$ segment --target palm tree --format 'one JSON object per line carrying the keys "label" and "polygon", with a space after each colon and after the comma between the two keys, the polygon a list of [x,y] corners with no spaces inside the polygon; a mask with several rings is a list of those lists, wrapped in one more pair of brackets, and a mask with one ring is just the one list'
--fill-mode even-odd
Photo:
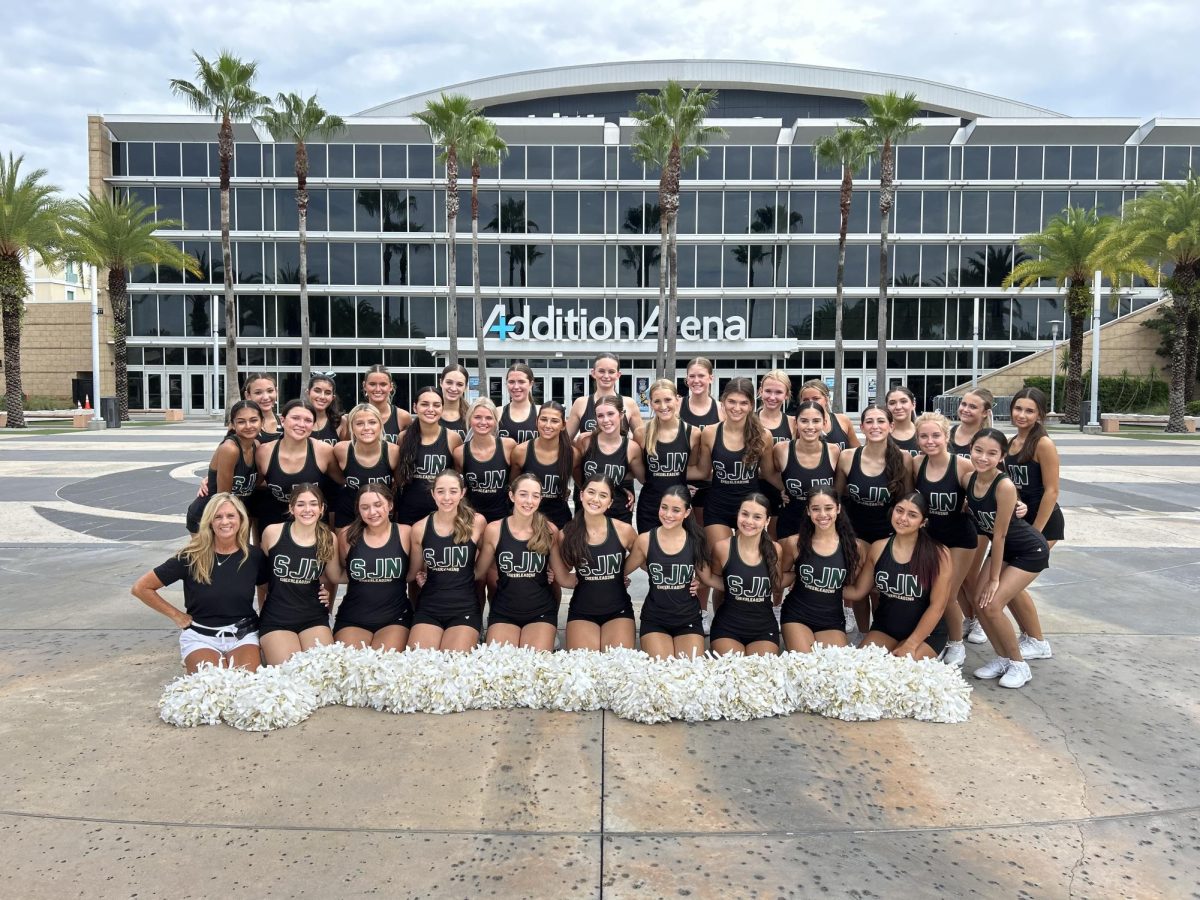
{"label": "palm tree", "polygon": [[7,428],[25,428],[20,352],[21,325],[25,310],[24,299],[31,289],[21,262],[35,253],[48,265],[56,263],[60,238],[60,223],[65,206],[58,196],[58,188],[45,182],[46,170],[38,169],[21,176],[20,169],[24,156],[15,157],[10,153],[6,159],[0,155],[0,311],[3,317],[3,348],[6,390]]}
{"label": "palm tree", "polygon": [[445,162],[447,187],[446,199],[448,312],[447,317],[449,344],[449,365],[459,365],[457,339],[458,330],[457,315],[456,268],[456,225],[459,205],[458,188],[459,151],[470,145],[473,126],[471,121],[480,114],[467,96],[459,94],[449,95],[443,93],[438,100],[427,101],[425,110],[414,117],[427,126],[432,141],[445,147],[438,160]]}
{"label": "palm tree", "polygon": [[478,188],[482,165],[495,166],[508,151],[507,143],[499,136],[495,123],[479,114],[474,118],[467,140],[461,149],[464,158],[469,160],[471,172],[471,221],[473,298],[472,307],[474,330],[476,337],[478,361],[477,365],[481,396],[490,396],[482,308],[479,257],[479,205]]}
{"label": "palm tree", "polygon": [[[656,94],[640,93],[637,98],[638,108],[631,113],[640,125],[633,146],[634,157],[660,169],[659,204],[662,211],[661,239],[666,250],[666,266],[660,266],[659,328],[661,349],[657,363],[658,378],[673,377],[676,353],[676,323],[678,304],[677,251],[676,241],[679,204],[679,186],[682,170],[708,153],[704,145],[711,139],[726,134],[722,128],[705,124],[706,115],[717,97],[716,91],[704,91],[699,88],[685,89],[677,82],[669,80],[664,88]],[[662,281],[665,270],[667,280],[665,289]]]}
{"label": "palm tree", "polygon": [[881,96],[868,95],[863,99],[868,111],[866,116],[851,117],[850,121],[864,128],[871,143],[880,148],[880,256],[877,331],[876,397],[882,399],[887,392],[888,278],[888,249],[890,213],[895,199],[894,176],[894,145],[922,129],[914,120],[921,107],[914,92],[901,96],[892,90]]}
{"label": "palm tree", "polygon": [[848,225],[852,202],[854,173],[863,168],[874,153],[874,145],[863,128],[847,129],[838,128],[832,135],[823,136],[813,143],[813,150],[821,163],[828,166],[840,166],[842,171],[840,194],[840,216],[834,328],[835,350],[835,370],[833,392],[833,412],[843,412],[844,336],[843,331],[845,264]]}
{"label": "palm tree", "polygon": [[173,78],[170,83],[172,92],[182,97],[197,112],[211,115],[218,124],[218,155],[220,163],[220,220],[224,283],[226,339],[225,344],[225,392],[227,405],[240,397],[237,360],[237,315],[233,287],[229,217],[230,197],[230,166],[234,152],[233,123],[250,119],[259,113],[268,102],[268,98],[254,90],[253,83],[257,75],[257,63],[244,61],[223,50],[214,63],[193,51],[197,69],[195,83]]}
{"label": "palm tree", "polygon": [[1037,285],[1040,279],[1052,280],[1060,288],[1066,287],[1066,312],[1070,322],[1067,376],[1065,388],[1064,421],[1073,424],[1080,423],[1082,408],[1082,368],[1083,338],[1087,318],[1092,310],[1091,283],[1095,270],[1106,271],[1114,285],[1118,284],[1118,275],[1128,272],[1154,274],[1145,263],[1135,259],[1122,266],[1114,265],[1114,257],[1102,246],[1118,221],[1113,216],[1097,216],[1096,211],[1069,207],[1050,219],[1043,231],[1027,236],[1020,241],[1020,246],[1030,257],[1014,267],[1000,284],[1006,288],[1016,285],[1020,290]]}
{"label": "palm tree", "polygon": [[154,235],[155,230],[179,229],[183,223],[170,220],[154,220],[158,207],[149,207],[136,200],[119,197],[114,201],[106,196],[87,195],[71,205],[63,224],[66,256],[107,271],[107,289],[113,317],[113,329],[116,399],[120,421],[129,421],[127,354],[126,342],[129,302],[127,289],[129,270],[140,265],[162,264],[199,276],[202,270],[196,258],[180,249],[177,245]]}
{"label": "palm tree", "polygon": [[301,342],[301,383],[307,386],[311,371],[311,347],[307,269],[307,212],[309,196],[307,190],[308,163],[307,142],[314,136],[326,143],[336,134],[345,128],[345,121],[339,116],[331,114],[320,105],[315,94],[306,99],[295,93],[288,94],[278,93],[274,106],[268,106],[256,119],[268,129],[275,141],[295,143],[295,173],[297,181],[296,200],[298,211],[299,273]]}
{"label": "palm tree", "polygon": [[1183,183],[1161,182],[1158,188],[1125,204],[1123,208],[1123,218],[1105,245],[1105,250],[1118,253],[1123,261],[1151,261],[1156,269],[1171,266],[1172,270],[1165,282],[1172,296],[1176,331],[1172,342],[1168,432],[1184,432],[1185,399],[1188,380],[1194,377],[1188,358],[1189,321],[1195,316],[1200,305],[1200,175],[1193,174]]}

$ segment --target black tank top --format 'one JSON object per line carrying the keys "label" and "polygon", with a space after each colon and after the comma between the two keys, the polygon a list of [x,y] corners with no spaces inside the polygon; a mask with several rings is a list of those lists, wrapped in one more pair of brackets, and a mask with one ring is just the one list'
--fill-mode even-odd
{"label": "black tank top", "polygon": [[965,458],[969,460],[971,456],[970,444],[961,444],[956,441],[956,435],[959,429],[959,423],[951,426],[948,443],[948,450],[953,454]]}
{"label": "black tank top", "polygon": [[680,422],[676,435],[670,442],[657,441],[653,455],[642,449],[646,473],[646,482],[643,486],[642,497],[649,495],[660,497],[670,486],[686,484],[686,471],[690,456],[691,436],[691,426],[684,422]]}
{"label": "black tank top", "polygon": [[836,444],[843,450],[847,448],[849,441],[849,437],[841,425],[837,415],[829,413],[830,429],[822,435],[822,439],[828,443]]}
{"label": "black tank top", "polygon": [[343,468],[344,478],[344,490],[353,497],[362,486],[371,483],[382,483],[391,489],[394,484],[394,474],[389,462],[386,444],[380,443],[379,459],[372,465],[365,465],[358,460],[355,450],[355,444],[352,440],[347,446],[346,463]]}
{"label": "black tank top", "polygon": [[333,446],[340,441],[336,428],[332,425],[332,421],[327,417],[325,425],[318,429],[314,429],[310,436],[315,440]]}
{"label": "black tank top", "polygon": [[416,456],[409,483],[403,486],[402,502],[406,506],[424,501],[429,496],[433,481],[451,465],[451,458],[448,439],[448,430],[442,425],[435,441],[430,444],[420,443],[416,450]]}
{"label": "black tank top", "polygon": [[360,623],[400,620],[408,606],[406,577],[409,567],[408,557],[401,545],[399,527],[392,523],[387,541],[379,549],[368,546],[364,535],[350,548],[346,558],[347,592],[338,610],[338,618]]}
{"label": "black tank top", "polygon": [[567,501],[567,494],[570,488],[570,484],[563,484],[558,469],[558,460],[548,464],[541,462],[537,457],[535,441],[531,440],[527,445],[525,461],[521,471],[535,474],[541,480],[542,498],[539,510],[546,515],[556,524],[560,526],[570,519],[571,514]]}
{"label": "black tank top", "polygon": [[306,622],[328,615],[328,611],[319,600],[320,580],[326,566],[317,558],[316,545],[300,546],[292,539],[290,522],[284,522],[278,539],[269,551],[270,577],[267,598],[264,604],[262,620],[265,624]]}
{"label": "black tank top", "polygon": [[773,590],[765,559],[754,565],[747,564],[741,560],[738,550],[738,537],[730,538],[728,558],[723,571],[726,604],[732,601],[740,609],[744,603],[748,607],[755,606],[764,606],[770,612],[772,605]]}
{"label": "black tank top", "polygon": [[[879,593],[879,604],[875,612],[876,628],[902,642],[910,636],[929,607],[929,591],[921,585],[916,575],[912,572],[911,563],[902,564],[897,562],[892,553],[894,537],[889,539],[875,566],[875,586]],[[927,641],[934,641],[935,635],[945,635],[945,622],[940,620]]]}
{"label": "black tank top", "polygon": [[792,428],[792,424],[788,417],[785,413],[781,415],[781,420],[779,424],[771,428],[767,429],[772,438],[773,444],[791,440],[793,439],[794,435]]}
{"label": "black tank top", "polygon": [[475,458],[472,451],[473,440],[465,442],[462,449],[463,475],[468,499],[472,507],[489,522],[507,516],[512,508],[507,489],[509,472],[509,466],[505,459],[502,439],[497,436],[493,454],[487,461],[480,461]]}
{"label": "black tank top", "polygon": [[441,616],[458,616],[479,613],[479,608],[475,590],[474,568],[477,548],[473,538],[464,544],[454,544],[453,535],[441,536],[436,529],[434,520],[431,515],[425,525],[422,543],[422,554],[427,576],[419,597],[420,608],[426,613]]}
{"label": "black tank top", "polygon": [[500,534],[496,549],[497,581],[497,592],[491,601],[492,611],[502,615],[516,618],[539,614],[554,604],[554,597],[550,590],[547,567],[549,554],[537,553],[529,549],[527,540],[521,540],[512,535],[506,518],[500,524]]}
{"label": "black tank top", "polygon": [[606,515],[626,520],[631,515],[626,502],[634,487],[634,482],[628,466],[628,451],[629,439],[627,435],[622,438],[617,450],[610,454],[604,453],[599,446],[598,434],[595,434],[590,442],[581,462],[581,468],[584,481],[595,474],[605,474],[613,481],[617,489]]}
{"label": "black tank top", "polygon": [[958,480],[957,467],[958,456],[950,455],[946,471],[938,481],[931,481],[926,475],[929,458],[922,459],[913,488],[924,497],[929,508],[928,532],[941,543],[950,544],[956,536],[976,531],[971,517],[964,509],[964,495]]}
{"label": "black tank top", "polygon": [[389,412],[388,416],[384,418],[383,431],[382,429],[383,440],[389,442],[396,442],[402,429],[399,424],[398,413],[397,407],[393,404],[389,404]]}
{"label": "black tank top", "polygon": [[1025,502],[1035,517],[1040,506],[1045,490],[1042,474],[1042,468],[1036,457],[1032,457],[1026,462],[1018,462],[1019,453],[1006,456],[1005,465],[1008,475],[1012,480],[1017,489],[1021,500]]}
{"label": "black tank top", "polygon": [[795,452],[798,439],[793,439],[789,444],[787,458],[782,474],[784,490],[790,499],[788,508],[794,505],[801,509],[810,491],[818,487],[828,487],[833,485],[836,473],[831,462],[825,444],[821,445],[821,460],[815,468],[805,468],[798,459]]}
{"label": "black tank top", "polygon": [[449,431],[457,432],[460,436],[465,438],[468,430],[465,419],[453,420],[448,420],[442,417],[439,421],[441,425]]}
{"label": "black tank top", "polygon": [[498,425],[498,436],[503,437],[508,437],[520,444],[537,437],[537,422],[538,410],[537,406],[531,403],[529,417],[518,422],[512,419],[510,412],[511,404],[506,404],[502,410]]}
{"label": "black tank top", "polygon": [[853,456],[846,484],[846,511],[857,534],[870,543],[891,533],[890,513],[893,500],[888,485],[886,469],[877,475],[869,476],[862,471],[861,463],[864,447],[852,450]]}
{"label": "black tank top", "polygon": [[713,489],[721,488],[733,499],[739,499],[756,489],[759,464],[748,464],[745,459],[745,450],[733,451],[727,449],[723,441],[723,423],[719,423],[716,429],[712,449]]}
{"label": "black tank top", "polygon": [[[589,394],[586,400],[585,407],[580,422],[580,434],[596,431],[596,421],[595,417],[596,403],[596,394]],[[618,394],[615,397],[622,403],[620,409],[623,418],[627,407],[626,398]],[[629,423],[631,426],[637,423]]]}
{"label": "black tank top", "polygon": [[910,437],[902,440],[889,436],[889,441],[895,446],[914,457],[920,455],[920,451],[917,436],[914,430],[914,434]]}
{"label": "black tank top", "polygon": [[694,550],[690,536],[685,536],[684,544],[678,553],[669,554],[664,551],[658,541],[658,527],[649,532],[646,562],[649,584],[649,588],[643,607],[643,615],[649,614],[669,621],[692,618],[699,612],[698,598],[691,594],[691,583],[695,577]]}
{"label": "black tank top", "polygon": [[627,553],[611,519],[606,519],[607,533],[602,543],[598,546],[588,545],[584,557],[576,566],[577,583],[572,596],[570,605],[573,612],[584,615],[604,616],[621,610],[631,602],[625,583],[623,569]]}
{"label": "black tank top", "polygon": [[260,430],[257,438],[260,444],[275,442],[279,440],[282,436],[282,432],[269,432]]}
{"label": "black tank top", "polygon": [[286,506],[292,489],[298,484],[309,483],[320,484],[323,474],[316,460],[314,441],[310,438],[306,443],[306,458],[301,470],[295,473],[288,473],[283,470],[279,461],[280,442],[276,442],[272,449],[266,473],[265,482],[274,500]]}
{"label": "black tank top", "polygon": [[837,549],[828,556],[821,555],[810,545],[794,564],[796,580],[785,601],[787,605],[797,607],[805,617],[814,619],[843,617],[843,589],[848,576],[844,554],[840,542]]}
{"label": "black tank top", "polygon": [[[978,532],[991,539],[994,535],[998,506],[996,496],[997,486],[1002,479],[1009,478],[1006,474],[1001,473],[996,476],[982,497],[975,497],[977,474],[972,474],[966,490],[966,503]],[[1017,516],[1014,511],[1011,517],[1005,537],[1003,558],[1007,561],[1020,556],[1036,555],[1048,552],[1048,545],[1044,537],[1025,520]]]}
{"label": "black tank top", "polygon": [[690,406],[690,393],[680,406],[680,419],[694,427],[702,427],[716,424],[720,421],[717,402],[711,398],[707,412],[702,415],[693,412]]}
{"label": "black tank top", "polygon": [[[257,468],[254,459],[254,452],[251,453],[251,461],[247,463],[236,438],[227,437],[223,439],[222,444],[228,441],[233,443],[238,452],[233,473],[232,483],[230,493],[240,498],[249,496],[254,490],[257,480]],[[212,496],[218,492],[217,483],[217,469],[210,467],[207,474],[208,496]]]}

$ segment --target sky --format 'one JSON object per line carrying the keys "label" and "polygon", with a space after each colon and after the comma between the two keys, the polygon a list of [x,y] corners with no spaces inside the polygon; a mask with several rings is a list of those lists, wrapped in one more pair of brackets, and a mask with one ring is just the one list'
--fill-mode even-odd
{"label": "sky", "polygon": [[194,51],[213,59],[223,48],[259,63],[259,91],[317,93],[325,108],[345,116],[397,98],[476,78],[540,68],[611,61],[688,58],[765,60],[860,69],[921,78],[1005,97],[1075,116],[1200,117],[1196,92],[1200,24],[1191,1],[1165,0],[1119,3],[1096,0],[909,0],[854,4],[815,0],[607,0],[603,2],[508,0],[442,3],[303,0],[183,3],[135,0],[28,0],[5,15],[9,33],[0,53],[0,153],[24,155],[26,167],[47,169],[50,182],[75,195],[87,184],[86,117],[91,114],[188,112],[167,86],[170,78],[195,78]]}

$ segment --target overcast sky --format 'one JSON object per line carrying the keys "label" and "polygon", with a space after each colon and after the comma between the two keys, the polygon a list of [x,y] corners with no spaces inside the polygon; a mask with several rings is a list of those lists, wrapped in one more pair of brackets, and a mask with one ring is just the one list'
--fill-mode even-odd
{"label": "overcast sky", "polygon": [[25,154],[27,165],[49,169],[51,181],[76,194],[86,183],[86,115],[94,113],[179,113],[187,110],[168,90],[168,78],[194,78],[193,49],[212,58],[223,46],[260,63],[260,91],[317,91],[327,109],[349,115],[385,101],[475,78],[545,67],[622,60],[689,58],[751,59],[854,68],[925,78],[1025,102],[1071,115],[1200,117],[1196,94],[1199,27],[1192,0],[1142,0],[1136,4],[1079,0],[908,0],[857,5],[817,0],[606,0],[602,2],[532,2],[525,0],[378,3],[365,0],[253,0],[175,4],[144,0],[37,0],[7,6],[8,33],[0,59],[0,152]]}

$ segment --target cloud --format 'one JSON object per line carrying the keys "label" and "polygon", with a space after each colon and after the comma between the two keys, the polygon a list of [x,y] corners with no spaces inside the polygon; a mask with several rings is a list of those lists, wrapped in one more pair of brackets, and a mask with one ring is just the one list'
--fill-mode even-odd
{"label": "cloud", "polygon": [[32,13],[12,27],[0,63],[0,77],[9,88],[0,95],[0,151],[26,154],[28,165],[48,168],[53,181],[77,193],[86,183],[86,116],[90,113],[173,113],[186,108],[167,88],[169,77],[193,77],[192,49],[211,57],[224,47],[260,62],[260,89],[269,94],[283,91],[317,92],[329,109],[346,115],[409,94],[481,77],[537,68],[634,59],[735,58],[795,62],[885,72],[923,78],[1015,99],[1073,115],[1106,116],[1197,115],[1190,79],[1182,76],[1180,60],[1190,60],[1200,31],[1189,4],[1170,0],[1137,4],[1015,0],[1001,6],[980,0],[910,0],[857,6],[810,0],[760,0],[748,8],[722,0],[612,0],[606,3],[530,2],[405,3],[250,0],[237,4],[166,4],[127,0],[104,3],[61,0],[33,4]]}

